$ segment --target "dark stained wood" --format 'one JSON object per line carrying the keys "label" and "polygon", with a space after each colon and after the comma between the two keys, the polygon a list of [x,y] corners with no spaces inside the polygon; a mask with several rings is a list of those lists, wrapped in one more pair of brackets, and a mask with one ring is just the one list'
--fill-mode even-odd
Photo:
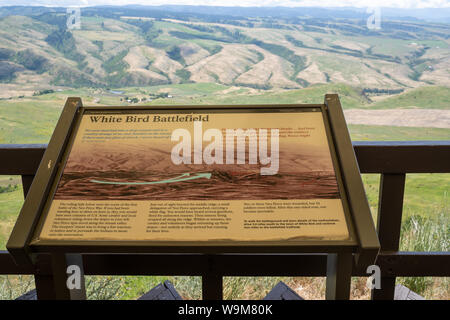
{"label": "dark stained wood", "polygon": [[60,300],[71,300],[71,295],[70,291],[67,286],[66,282],[67,278],[66,269],[67,271],[67,263],[65,254],[56,253],[58,254],[52,254],[52,265],[53,285],[53,289],[55,292],[55,299]]}
{"label": "dark stained wood", "polygon": [[18,275],[22,274],[26,275],[25,274],[29,275],[34,273],[34,268],[30,265],[17,265],[14,260],[10,253],[6,251],[0,251],[0,273],[1,275],[12,274]]}
{"label": "dark stained wood", "polygon": [[221,275],[213,273],[207,273],[202,276],[202,299],[205,300],[222,300],[223,298],[223,279]]}
{"label": "dark stained wood", "polygon": [[364,187],[358,165],[355,156],[354,149],[351,144],[351,139],[347,127],[339,98],[337,94],[327,94],[325,97],[325,103],[329,116],[329,120],[330,126],[333,132],[332,136],[334,140],[336,151],[340,160],[339,164],[342,177],[348,200],[348,205],[351,209],[352,224],[347,225],[353,225],[358,238],[359,246],[359,252],[355,255],[356,263],[366,267],[374,263],[380,248],[380,244],[375,229]]}
{"label": "dark stained wood", "polygon": [[381,247],[383,251],[397,251],[399,247],[400,233],[402,215],[403,205],[403,199],[405,183],[405,174],[382,174],[380,182],[377,227],[378,236],[380,241]]}
{"label": "dark stained wood", "polygon": [[326,276],[326,254],[237,254],[221,254],[214,257],[217,272],[226,276],[283,276],[287,275],[306,276]]}
{"label": "dark stained wood", "polygon": [[[170,254],[122,255],[84,254],[83,258],[85,275],[183,275],[200,276],[208,271],[206,255],[198,254],[188,254],[184,255]],[[278,254],[262,255],[229,254],[217,256],[214,260],[217,272],[225,276],[326,276],[326,254],[308,254],[296,255],[290,254],[284,255]],[[450,253],[446,252],[380,252],[376,263],[381,267],[382,276],[397,276],[401,277],[420,276],[428,276],[441,277],[450,276]],[[31,268],[16,265],[11,255],[5,251],[0,251],[0,274],[32,274],[36,271]],[[365,269],[353,266],[352,276],[367,276]],[[51,274],[51,267],[41,266],[41,274]],[[178,268],[180,264],[184,265],[183,269]]]}
{"label": "dark stained wood", "polygon": [[54,285],[53,276],[51,275],[35,275],[35,283],[37,295],[38,300],[55,300],[56,298],[55,292],[54,289]]}
{"label": "dark stained wood", "polygon": [[[359,167],[361,173],[450,173],[450,141],[388,141],[354,141],[353,146]],[[0,144],[0,175],[34,175],[36,172],[47,145],[45,144],[26,144],[22,145],[6,144]]]}
{"label": "dark stained wood", "polygon": [[37,295],[38,300],[55,300],[56,296],[54,286],[54,280],[52,272],[52,263],[51,256],[47,254],[48,255],[39,255],[36,260],[36,270],[34,270],[35,275],[34,276],[35,280],[35,284]]}
{"label": "dark stained wood", "polygon": [[377,263],[380,267],[382,276],[412,277],[416,276],[421,277],[446,277],[450,276],[450,252],[381,252],[377,259]]}
{"label": "dark stained wood", "polygon": [[450,141],[410,141],[376,142],[373,141],[369,142],[353,142],[361,173],[450,173]]}
{"label": "dark stained wood", "polygon": [[[86,294],[83,263],[82,256],[79,254],[71,254],[51,253],[52,266],[53,288],[55,295],[55,299],[60,300],[86,300]],[[67,273],[68,267],[73,265],[77,265],[80,269],[80,289],[69,289],[67,283],[68,275]]]}
{"label": "dark stained wood", "polygon": [[30,144],[26,145],[8,144],[0,144],[0,175],[35,175],[47,146],[43,144]]}
{"label": "dark stained wood", "polygon": [[21,177],[23,189],[24,197],[25,199],[27,195],[33,181],[34,177],[34,175],[23,175]]}
{"label": "dark stained wood", "polygon": [[207,259],[204,264],[207,269],[202,274],[202,296],[203,300],[223,300],[223,275],[217,271],[217,262],[215,259],[218,255],[206,255],[205,258]]}
{"label": "dark stained wood", "polygon": [[349,300],[350,296],[351,276],[352,275],[353,259],[352,255],[348,253],[340,253],[336,254],[328,254],[327,261],[326,286],[326,300]]}
{"label": "dark stained wood", "polygon": [[[397,251],[399,246],[403,204],[403,199],[405,183],[405,173],[395,174],[386,173],[381,175],[379,197],[377,229],[382,251]],[[375,300],[391,300],[394,298],[395,276],[383,276],[381,279],[381,289],[376,289],[372,290],[372,298]]]}
{"label": "dark stained wood", "polygon": [[[80,269],[80,289],[71,289],[70,292],[70,299],[73,300],[86,300],[87,296],[86,294],[85,279],[84,270],[83,259],[81,254],[65,254],[66,263],[66,267],[68,266],[75,265],[79,267]],[[66,269],[63,270],[66,272]]]}

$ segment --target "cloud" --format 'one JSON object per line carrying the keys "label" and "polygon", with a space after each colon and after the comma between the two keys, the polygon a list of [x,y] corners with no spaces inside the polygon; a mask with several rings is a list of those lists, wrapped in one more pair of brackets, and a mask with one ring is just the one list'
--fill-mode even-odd
{"label": "cloud", "polygon": [[4,6],[9,5],[32,5],[55,6],[83,6],[106,5],[125,5],[130,4],[153,5],[165,5],[169,4],[180,5],[200,5],[223,6],[273,6],[296,7],[302,6],[319,7],[380,7],[403,8],[437,8],[450,7],[450,2],[447,0],[323,0],[319,1],[315,0],[194,0],[154,0],[150,1],[140,0],[132,0],[128,1],[122,0],[59,0],[55,1],[45,0],[32,1],[28,0],[22,1],[0,0],[0,5]]}

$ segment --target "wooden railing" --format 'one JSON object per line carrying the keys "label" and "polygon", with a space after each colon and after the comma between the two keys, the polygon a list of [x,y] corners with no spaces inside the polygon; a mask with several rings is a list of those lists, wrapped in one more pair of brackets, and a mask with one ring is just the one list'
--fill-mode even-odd
{"label": "wooden railing", "polygon": [[[422,141],[420,142],[355,142],[354,147],[361,173],[381,174],[377,220],[377,230],[381,246],[381,251],[376,262],[381,271],[381,289],[373,290],[372,299],[394,299],[395,277],[423,277],[427,276],[444,277],[450,276],[450,252],[400,252],[399,248],[405,180],[406,174],[421,173],[450,173],[450,141]],[[84,274],[89,275],[187,275],[202,276],[203,299],[222,298],[222,276],[326,276],[327,258],[325,254],[224,254],[216,255],[194,254],[150,254],[140,255],[126,254],[119,255],[83,254]],[[47,145],[0,145],[0,175],[21,175],[25,196],[28,191],[45,149]],[[17,266],[8,252],[0,250],[0,274],[34,274],[38,298],[50,298],[54,295],[52,270],[50,257],[45,255],[39,257],[35,268]],[[353,266],[352,276],[367,276],[366,270]]]}

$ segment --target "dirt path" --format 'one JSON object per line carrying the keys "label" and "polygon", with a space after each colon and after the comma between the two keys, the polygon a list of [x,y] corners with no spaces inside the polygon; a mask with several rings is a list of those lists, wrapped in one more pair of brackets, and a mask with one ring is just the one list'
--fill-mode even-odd
{"label": "dirt path", "polygon": [[450,110],[424,109],[406,109],[374,110],[353,109],[349,109],[344,111],[347,123],[350,124],[378,125],[391,126],[416,127],[450,128]]}

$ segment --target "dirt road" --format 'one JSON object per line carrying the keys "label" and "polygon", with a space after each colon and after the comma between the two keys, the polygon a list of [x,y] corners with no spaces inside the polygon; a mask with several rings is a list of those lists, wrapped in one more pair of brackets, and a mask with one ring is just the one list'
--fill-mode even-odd
{"label": "dirt road", "polygon": [[353,109],[349,109],[344,111],[347,123],[350,124],[376,125],[393,126],[416,127],[450,128],[450,110],[424,109],[405,109],[375,110]]}

